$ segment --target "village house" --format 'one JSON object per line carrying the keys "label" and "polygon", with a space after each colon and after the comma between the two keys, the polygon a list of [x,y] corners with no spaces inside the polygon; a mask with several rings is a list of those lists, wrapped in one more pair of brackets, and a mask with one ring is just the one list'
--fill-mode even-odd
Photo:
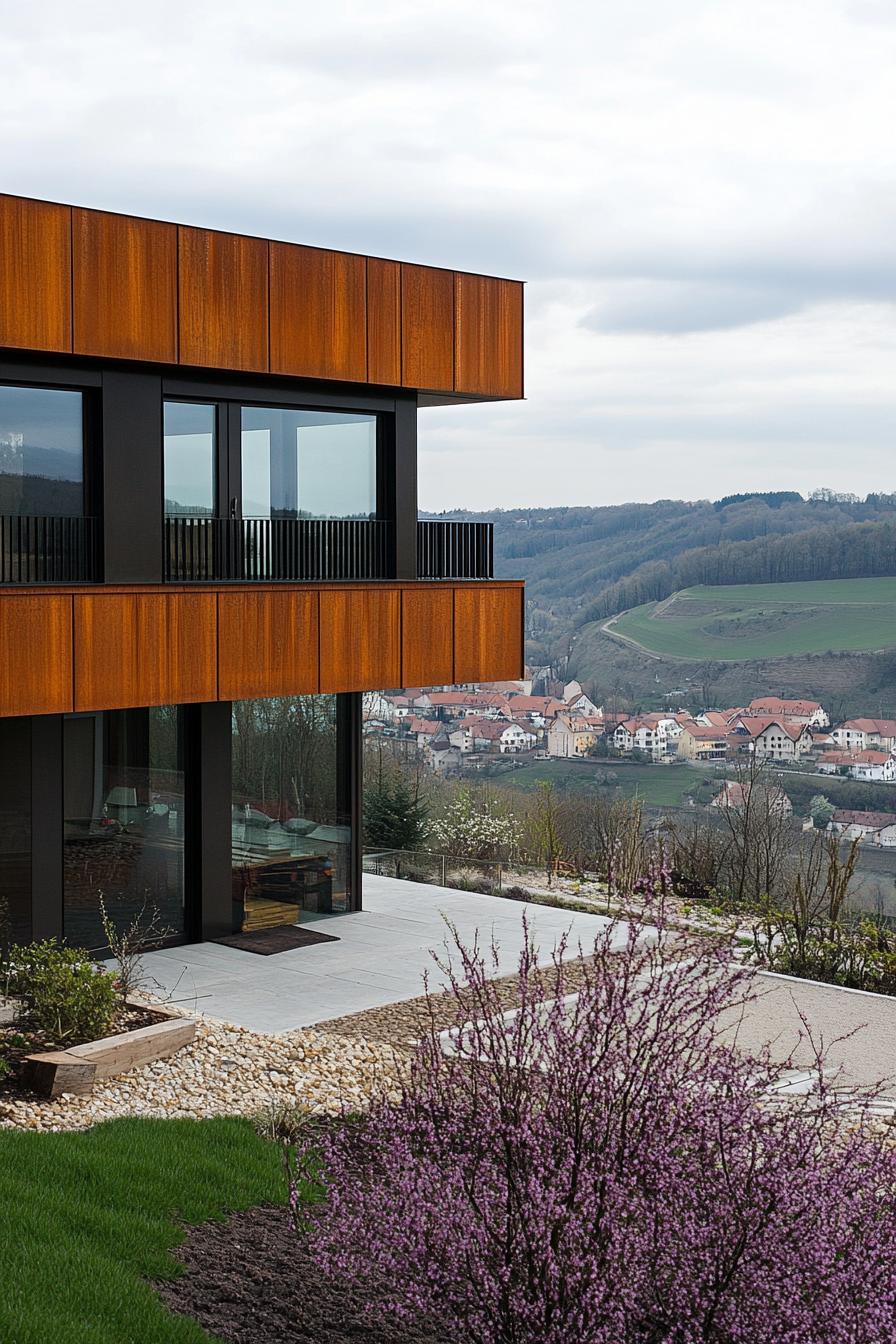
{"label": "village house", "polygon": [[849,751],[864,751],[872,747],[892,753],[896,747],[896,720],[867,718],[862,717],[848,720],[831,730],[831,737],[842,750]]}
{"label": "village house", "polygon": [[784,719],[810,726],[826,728],[830,721],[827,714],[819,703],[806,700],[797,700],[783,699],[772,696],[764,696],[752,700],[744,713],[749,716]]}
{"label": "village house", "polygon": [[548,727],[546,738],[546,745],[549,756],[560,758],[577,758],[584,757],[597,740],[600,731],[583,720],[574,718],[568,715],[558,715]]}
{"label": "village house", "polygon": [[677,755],[681,758],[699,763],[725,759],[727,748],[727,736],[725,731],[715,727],[698,724],[692,721],[682,725],[677,741]]}
{"label": "village house", "polygon": [[560,714],[568,712],[568,706],[562,701],[552,696],[532,696],[515,695],[507,697],[506,703],[509,714],[517,720],[525,719],[539,728],[544,728],[547,722]]}
{"label": "village house", "polygon": [[896,757],[885,751],[866,750],[857,752],[835,751],[827,751],[819,758],[817,766],[820,773],[841,774],[857,780],[867,781],[890,782],[896,779]]}
{"label": "village house", "polygon": [[416,738],[419,747],[438,736],[444,730],[444,725],[437,720],[426,719],[416,716],[402,720],[402,726],[408,735]]}
{"label": "village house", "polygon": [[812,736],[806,723],[777,718],[747,717],[739,721],[743,729],[737,735],[748,739],[748,750],[760,760],[794,761],[803,758],[812,749]]}
{"label": "village house", "polygon": [[474,749],[498,751],[503,754],[512,753],[533,749],[537,742],[537,736],[528,725],[513,721],[507,723],[500,721],[482,720],[471,728]]}
{"label": "village house", "polygon": [[417,708],[423,710],[428,717],[436,717],[444,721],[448,721],[466,716],[475,715],[482,718],[510,717],[507,698],[504,694],[473,691],[460,691],[440,692],[422,692],[415,702]]}
{"label": "village house", "polygon": [[757,803],[771,815],[788,816],[793,812],[792,804],[784,791],[777,787],[769,787],[763,784],[752,786],[749,780],[745,782],[725,780],[720,791],[712,800],[710,806],[726,810],[744,811],[748,806],[755,793]]}
{"label": "village house", "polygon": [[831,833],[845,840],[859,839],[860,841],[887,848],[896,848],[896,814],[845,809],[838,809],[833,815],[826,829]]}
{"label": "village house", "polygon": [[658,713],[652,713],[629,719],[618,725],[613,735],[613,744],[616,749],[625,753],[640,751],[649,756],[652,761],[662,761],[675,754],[676,742],[681,730],[675,718],[669,715]]}
{"label": "village house", "polygon": [[459,773],[462,765],[461,752],[443,736],[432,741],[427,741],[424,745],[422,753],[424,765],[435,774],[444,776]]}
{"label": "village house", "polygon": [[587,716],[602,717],[602,708],[595,705],[593,701],[585,694],[579,682],[574,680],[564,685],[562,699],[568,709]]}

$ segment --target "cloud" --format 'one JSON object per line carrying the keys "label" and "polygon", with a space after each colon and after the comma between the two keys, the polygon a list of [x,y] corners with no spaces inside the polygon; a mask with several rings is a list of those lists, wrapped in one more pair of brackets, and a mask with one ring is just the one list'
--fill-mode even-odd
{"label": "cloud", "polygon": [[151,8],[132,0],[46,0],[31,6],[0,0],[4,37],[0,128],[5,190],[527,279],[527,403],[430,411],[421,416],[423,502],[489,503],[702,495],[788,480],[807,488],[822,478],[855,489],[896,486],[882,442],[893,441],[896,401],[892,377],[896,217],[892,161],[896,25],[890,0],[626,0],[465,0],[299,1],[159,0]]}

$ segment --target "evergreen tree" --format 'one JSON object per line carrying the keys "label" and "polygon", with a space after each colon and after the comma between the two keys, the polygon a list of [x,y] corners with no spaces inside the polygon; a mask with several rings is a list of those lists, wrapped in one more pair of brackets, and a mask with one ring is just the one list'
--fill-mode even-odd
{"label": "evergreen tree", "polygon": [[428,832],[428,806],[410,787],[401,774],[383,774],[374,782],[368,783],[365,789],[364,810],[364,840],[366,845],[375,848],[413,851],[420,848]]}

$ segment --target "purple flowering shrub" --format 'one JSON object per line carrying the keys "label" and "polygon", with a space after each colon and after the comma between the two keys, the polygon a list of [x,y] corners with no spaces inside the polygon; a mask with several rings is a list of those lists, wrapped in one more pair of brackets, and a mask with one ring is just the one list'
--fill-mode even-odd
{"label": "purple flowering shrub", "polygon": [[[298,1153],[298,1169],[323,1170],[327,1197],[313,1221],[312,1246],[323,1273],[370,1287],[384,1309],[403,1318],[436,1320],[461,1344],[695,1344],[885,1344],[896,1336],[896,1149],[862,1111],[863,1097],[844,1116],[843,1094],[823,1078],[811,1097],[775,1101],[767,1089],[783,1069],[768,1056],[747,1058],[731,1049],[731,1022],[750,995],[749,973],[731,966],[725,948],[689,944],[633,926],[613,926],[598,937],[582,986],[556,956],[553,967],[539,973],[531,946],[521,954],[516,1009],[510,1013],[488,973],[491,955],[459,947],[451,990],[457,1011],[453,1054],[434,1037],[420,1042],[399,1104],[376,1103],[367,1116],[316,1135]],[[445,1006],[440,993],[430,1000],[433,1013]]]}

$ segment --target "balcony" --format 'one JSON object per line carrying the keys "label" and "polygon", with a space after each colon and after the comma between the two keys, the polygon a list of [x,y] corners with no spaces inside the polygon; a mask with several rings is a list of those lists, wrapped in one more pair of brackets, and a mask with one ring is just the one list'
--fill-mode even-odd
{"label": "balcony", "polygon": [[[386,521],[194,517],[172,516],[165,519],[164,574],[167,582],[243,582],[366,581],[394,577],[394,536],[392,524]],[[450,521],[420,521],[417,525],[418,578],[425,579],[490,579],[493,575],[493,529],[491,524]]]}
{"label": "balcony", "polygon": [[81,516],[40,516],[0,515],[0,584],[52,584],[96,581],[99,576],[97,519]]}

